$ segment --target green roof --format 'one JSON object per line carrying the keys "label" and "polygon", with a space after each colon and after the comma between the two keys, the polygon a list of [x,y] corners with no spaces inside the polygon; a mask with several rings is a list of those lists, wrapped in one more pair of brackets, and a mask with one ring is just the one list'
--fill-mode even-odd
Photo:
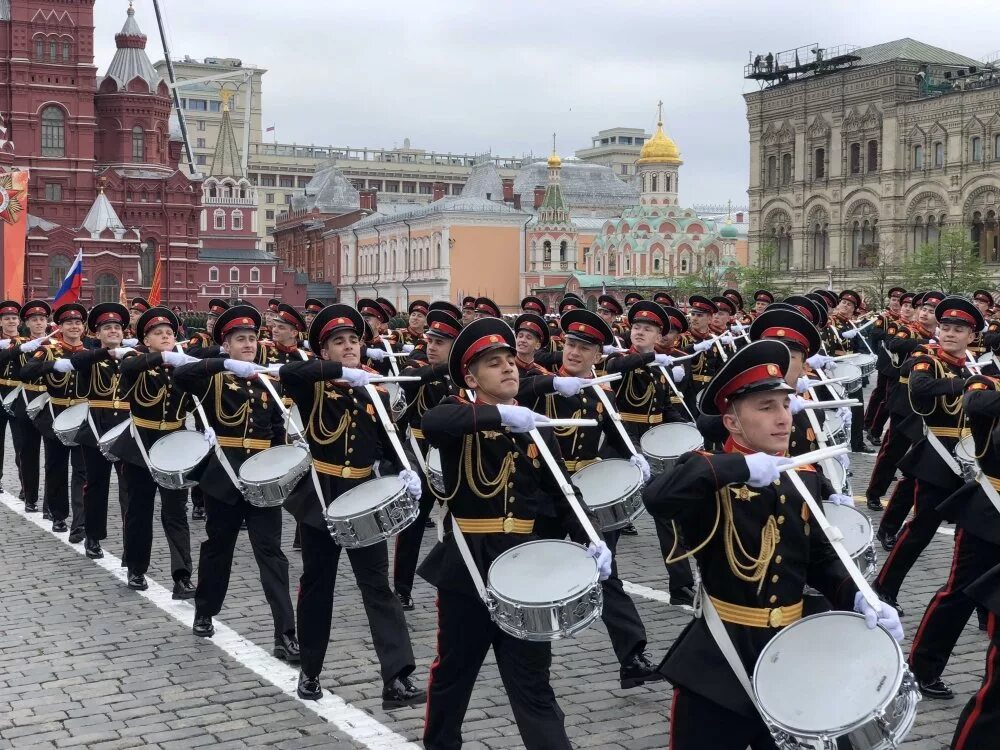
{"label": "green roof", "polygon": [[905,60],[915,62],[957,67],[982,66],[981,61],[909,38],[905,38],[859,49],[854,53],[861,58],[856,65],[870,65],[882,63],[894,60]]}

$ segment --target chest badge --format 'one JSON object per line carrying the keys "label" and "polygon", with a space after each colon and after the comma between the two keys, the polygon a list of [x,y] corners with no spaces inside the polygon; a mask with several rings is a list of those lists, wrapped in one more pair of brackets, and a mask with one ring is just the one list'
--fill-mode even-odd
{"label": "chest badge", "polygon": [[760,493],[752,491],[749,487],[744,485],[740,487],[734,487],[730,488],[731,495],[740,501],[750,501],[751,499],[760,495]]}

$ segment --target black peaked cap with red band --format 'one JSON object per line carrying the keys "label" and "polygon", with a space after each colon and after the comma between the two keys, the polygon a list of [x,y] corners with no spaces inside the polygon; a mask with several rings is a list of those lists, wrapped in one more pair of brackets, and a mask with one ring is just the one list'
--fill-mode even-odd
{"label": "black peaked cap with red band", "polygon": [[730,288],[725,290],[722,296],[731,299],[736,305],[738,309],[743,309],[744,303],[742,296],[738,290]]}
{"label": "black peaked cap with red band", "polygon": [[992,294],[988,290],[980,289],[974,291],[972,297],[973,300],[979,300],[987,303],[991,308],[995,303]]}
{"label": "black peaked cap with red band", "polygon": [[230,304],[225,300],[218,298],[214,298],[209,301],[209,315],[217,317],[230,307]]}
{"label": "black peaked cap with red band", "polygon": [[73,303],[63,304],[53,312],[53,321],[57,324],[61,324],[71,320],[86,321],[88,313],[86,307],[79,303]]}
{"label": "black peaked cap with red band", "polygon": [[811,320],[811,322],[819,328],[825,327],[828,320],[827,310],[825,304],[817,300],[805,295],[793,295],[783,299],[783,304],[789,305],[794,307],[802,314]]}
{"label": "black peaked cap with red band", "polygon": [[668,329],[669,323],[663,306],[655,302],[651,301],[641,300],[632,305],[628,313],[628,321],[630,325],[639,322],[648,323],[659,327],[664,330]]}
{"label": "black peaked cap with red band", "polygon": [[539,315],[533,312],[524,312],[515,319],[513,329],[515,334],[523,329],[536,336],[539,340],[543,349],[548,347],[550,340],[550,334],[548,326],[545,320]]}
{"label": "black peaked cap with red band", "polygon": [[249,330],[255,333],[259,331],[262,320],[261,313],[255,308],[249,305],[236,305],[223,312],[219,317],[213,329],[213,339],[216,344],[222,344],[227,336],[239,330]]}
{"label": "black peaked cap with red band", "polygon": [[39,315],[50,316],[52,311],[51,307],[47,301],[35,299],[27,301],[20,309],[19,316],[22,321],[26,321],[28,317]]}
{"label": "black peaked cap with red band", "polygon": [[392,318],[397,316],[398,312],[394,304],[384,297],[377,297],[375,300],[384,310],[388,318]]}
{"label": "black peaked cap with red band", "polygon": [[691,312],[698,312],[713,315],[718,311],[718,306],[710,299],[701,295],[691,295],[688,302]]}
{"label": "black peaked cap with red band", "polygon": [[853,290],[848,289],[842,291],[837,300],[846,300],[854,304],[856,310],[862,308],[862,299],[859,293]]}
{"label": "black peaked cap with red band", "polygon": [[419,312],[425,315],[429,312],[429,303],[424,300],[415,300],[408,305],[408,313]]}
{"label": "black peaked cap with red band", "polygon": [[128,325],[130,320],[130,310],[121,304],[116,302],[108,302],[96,305],[91,309],[87,318],[87,327],[92,332],[98,331],[101,326],[108,323],[116,323],[124,327]]}
{"label": "black peaked cap with red band", "polygon": [[147,311],[151,306],[149,302],[146,298],[139,296],[132,298],[130,302],[130,308],[139,312],[140,313]]}
{"label": "black peaked cap with red band", "polygon": [[766,302],[769,304],[775,301],[775,297],[770,291],[761,289],[754,292],[753,297],[755,302],[762,301]]}
{"label": "black peaked cap with red band", "polygon": [[807,358],[819,352],[821,343],[819,333],[814,324],[804,315],[797,311],[769,308],[756,317],[749,329],[750,341],[767,340],[778,340],[783,342],[790,348],[794,348],[804,352]]}
{"label": "black peaked cap with red band", "polygon": [[179,326],[179,322],[175,313],[167,307],[152,307],[141,315],[136,323],[136,336],[141,342],[146,332],[160,325],[167,325],[171,327],[172,331],[176,334]]}
{"label": "black peaked cap with red band", "polygon": [[716,297],[712,297],[712,301],[720,311],[725,312],[731,315],[735,315],[737,307],[734,301],[724,296],[720,296]]}
{"label": "black peaked cap with red band", "polygon": [[890,299],[894,298],[898,298],[905,294],[906,290],[902,287],[895,286],[890,288],[887,293],[887,297]]}
{"label": "black peaked cap with red band", "polygon": [[672,306],[663,305],[662,308],[667,317],[670,330],[684,333],[688,331],[689,326],[687,318],[681,310]]}
{"label": "black peaked cap with red band", "polygon": [[352,331],[362,340],[366,334],[366,322],[358,310],[346,304],[338,303],[324,307],[313,320],[310,326],[308,336],[311,351],[318,357],[323,345],[328,338],[338,332],[345,331]]}
{"label": "black peaked cap with red band", "polygon": [[932,290],[923,293],[914,300],[914,306],[924,306],[926,305],[935,306],[945,299],[947,295],[940,291],[936,290]]}
{"label": "black peaked cap with red band", "polygon": [[598,307],[607,310],[616,316],[621,315],[624,311],[622,304],[612,295],[604,294],[598,297]]}
{"label": "black peaked cap with red band", "polygon": [[455,384],[464,388],[466,374],[470,365],[478,358],[491,351],[502,348],[514,353],[515,349],[515,334],[509,325],[501,318],[480,318],[464,327],[452,346],[448,362],[449,374]]}
{"label": "black peaked cap with red band", "polygon": [[439,309],[430,310],[427,314],[427,324],[426,335],[455,340],[463,327],[458,318],[448,310],[439,308]]}
{"label": "black peaked cap with red band", "polygon": [[317,314],[325,307],[324,303],[320,300],[314,298],[310,298],[304,301],[304,310],[306,313]]}
{"label": "black peaked cap with red band", "polygon": [[268,311],[274,313],[278,312],[279,305],[281,304],[281,300],[277,298],[272,298],[268,300]]}
{"label": "black peaked cap with red band", "polygon": [[494,301],[487,297],[482,296],[475,299],[474,304],[474,310],[479,313],[490,317],[501,318],[501,311]]}
{"label": "black peaked cap with red band", "polygon": [[839,298],[835,293],[829,290],[822,289],[818,289],[813,292],[819,295],[823,298],[827,305],[831,309],[837,305]]}
{"label": "black peaked cap with red band", "polygon": [[805,295],[804,296],[814,302],[821,314],[821,319],[818,325],[820,328],[825,327],[829,317],[829,309],[828,300],[822,295],[816,292],[812,292]]}
{"label": "black peaked cap with red band", "polygon": [[547,311],[547,306],[543,300],[536,296],[529,295],[522,299],[520,305],[520,309],[525,312],[533,312],[539,315],[544,315]]}
{"label": "black peaked cap with red band", "polygon": [[18,315],[21,308],[21,304],[13,300],[5,300],[0,302],[0,316],[9,315]]}
{"label": "black peaked cap with red band", "polygon": [[727,360],[706,387],[701,400],[701,410],[703,414],[717,416],[725,412],[733,402],[742,397],[755,393],[775,391],[794,392],[794,388],[786,384],[784,378],[790,362],[790,351],[784,343],[774,340],[753,341],[740,349]]}
{"label": "black peaked cap with red band", "polygon": [[428,308],[428,313],[436,311],[442,311],[448,313],[457,320],[461,320],[462,313],[461,309],[452,303],[444,300],[438,300],[431,303]]}
{"label": "black peaked cap with red band", "polygon": [[462,310],[475,310],[476,304],[476,298],[472,296],[464,296],[462,302]]}
{"label": "black peaked cap with red band", "polygon": [[675,302],[669,293],[662,291],[658,291],[652,296],[652,301],[662,305],[675,306]]}
{"label": "black peaked cap with red band", "polygon": [[975,333],[982,330],[985,324],[984,317],[974,303],[964,297],[956,296],[948,296],[938,303],[935,309],[935,316],[940,324],[958,324],[970,326]]}
{"label": "black peaked cap with red band", "polygon": [[574,338],[589,344],[595,344],[602,347],[615,344],[614,333],[610,327],[597,313],[582,309],[566,312],[560,319],[560,326],[566,338]]}
{"label": "black peaked cap with red band", "polygon": [[380,323],[386,323],[389,317],[386,311],[376,300],[368,298],[360,298],[356,304],[356,309],[364,316],[376,317]]}
{"label": "black peaked cap with red band", "polygon": [[302,314],[292,305],[285,303],[279,303],[274,313],[275,317],[279,319],[283,322],[292,326],[300,332],[305,332],[307,328],[307,324]]}
{"label": "black peaked cap with red band", "polygon": [[911,306],[915,306],[915,299],[917,295],[913,292],[904,292],[900,297],[900,305],[909,303]]}
{"label": "black peaked cap with red band", "polygon": [[625,295],[624,301],[627,306],[631,305],[635,303],[644,299],[642,295],[638,293],[634,292],[630,292]]}
{"label": "black peaked cap with red band", "polygon": [[559,314],[561,315],[573,309],[586,309],[585,303],[579,298],[575,296],[566,296],[559,302],[558,309]]}

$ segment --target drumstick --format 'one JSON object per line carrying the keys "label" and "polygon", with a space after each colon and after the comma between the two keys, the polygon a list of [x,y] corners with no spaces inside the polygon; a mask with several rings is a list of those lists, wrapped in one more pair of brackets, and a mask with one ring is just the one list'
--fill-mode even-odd
{"label": "drumstick", "polygon": [[305,436],[294,423],[290,416],[290,411],[283,402],[283,400],[276,390],[268,377],[264,377],[258,376],[258,380],[263,384],[279,407],[286,419],[287,424],[293,429],[300,439],[305,440]]}
{"label": "drumstick", "polygon": [[687,405],[685,400],[673,380],[672,374],[667,371],[665,367],[657,365],[665,377],[667,383],[679,400],[681,404],[690,417],[692,423],[697,422],[693,414]]}
{"label": "drumstick", "polygon": [[819,386],[823,386],[833,384],[837,384],[855,379],[855,376],[838,376],[836,377],[829,377],[824,380],[810,380],[810,384],[809,388],[812,389]]}
{"label": "drumstick", "polygon": [[371,375],[369,381],[371,384],[386,383],[418,382],[422,379],[418,376],[405,376],[401,375],[391,376]]}
{"label": "drumstick", "polygon": [[390,366],[395,376],[400,376],[400,371],[396,359],[391,356],[394,352],[386,339],[380,337],[381,344],[389,356]]}
{"label": "drumstick", "polygon": [[378,392],[373,385],[366,385],[365,389],[369,396],[391,444],[396,453],[400,463],[406,470],[412,470],[409,462],[404,452],[394,425],[385,409]]}
{"label": "drumstick", "polygon": [[842,399],[844,400],[815,401],[806,401],[801,407],[808,410],[815,409],[830,409],[842,407],[849,407],[860,406],[862,402],[852,399]]}
{"label": "drumstick", "polygon": [[590,427],[597,426],[598,423],[596,419],[558,418],[554,418],[543,421],[536,421],[536,427]]}
{"label": "drumstick", "polygon": [[[701,352],[696,352],[691,354],[680,356],[668,355],[673,360],[671,364],[675,364],[683,361],[690,360],[699,356],[703,353]],[[658,366],[655,363],[651,363],[646,367],[651,367]]]}
{"label": "drumstick", "polygon": [[791,456],[786,458],[779,467],[782,471],[816,463],[828,458],[832,458],[849,452],[849,448],[845,445],[837,445],[812,451],[796,456]]}
{"label": "drumstick", "polygon": [[621,417],[616,408],[614,407],[604,391],[599,385],[594,385],[593,388],[607,413],[611,418],[618,432],[620,437],[633,455],[638,455],[637,449],[621,422]]}
{"label": "drumstick", "polygon": [[558,485],[590,541],[594,544],[598,544],[601,540],[585,512],[580,505],[576,497],[573,485],[566,480],[564,474],[537,429],[532,429],[529,434],[546,464],[554,480]]}
{"label": "drumstick", "polygon": [[861,338],[862,341],[870,354],[874,356],[874,352],[872,350],[870,345],[867,340],[860,332],[868,325],[870,325],[870,322],[864,326],[859,328],[853,321],[849,321],[854,329],[854,330],[859,331],[859,335],[854,338]]}
{"label": "drumstick", "polygon": [[592,378],[588,378],[585,387],[596,386],[607,383],[614,382],[621,379],[621,373],[613,373],[606,375]]}
{"label": "drumstick", "polygon": [[967,359],[966,366],[973,374],[981,374],[979,363],[975,359],[971,352],[967,351],[966,354]]}

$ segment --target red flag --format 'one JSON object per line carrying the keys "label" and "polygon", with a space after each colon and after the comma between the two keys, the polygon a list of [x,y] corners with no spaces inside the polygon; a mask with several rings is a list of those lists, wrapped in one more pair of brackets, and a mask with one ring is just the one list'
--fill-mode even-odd
{"label": "red flag", "polygon": [[128,299],[124,279],[124,273],[123,273],[120,281],[119,298],[119,303],[126,307],[129,307]]}
{"label": "red flag", "polygon": [[148,300],[151,306],[158,306],[161,301],[161,257],[158,250],[156,263],[148,297]]}

